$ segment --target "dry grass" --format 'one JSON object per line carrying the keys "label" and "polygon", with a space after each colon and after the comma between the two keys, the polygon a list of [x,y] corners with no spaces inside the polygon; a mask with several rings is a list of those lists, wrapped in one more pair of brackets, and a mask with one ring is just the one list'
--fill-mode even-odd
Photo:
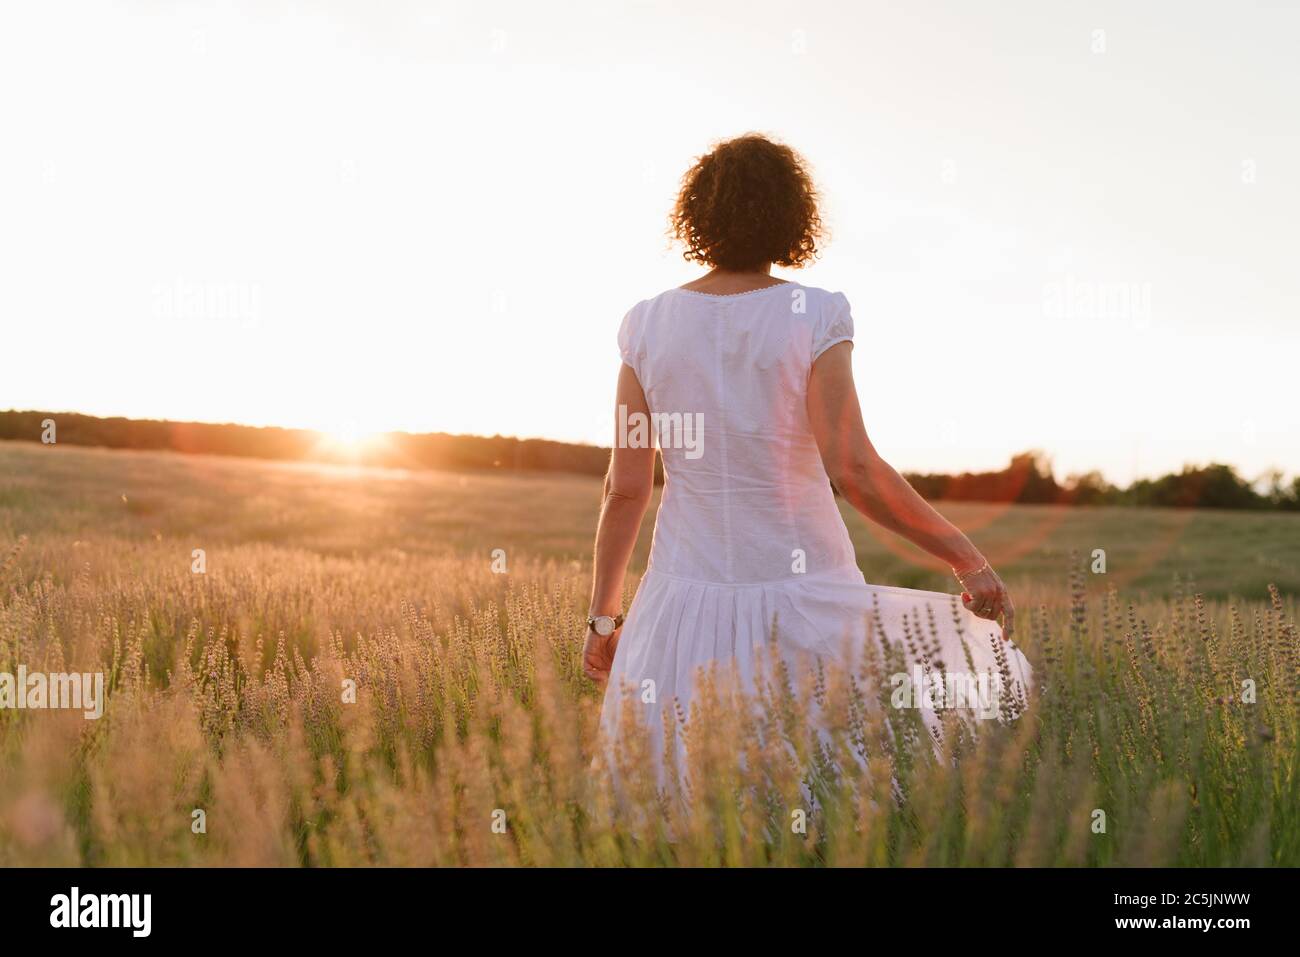
{"label": "dry grass", "polygon": [[[73,472],[35,485],[26,476],[0,488],[12,497],[0,525],[13,551],[0,567],[0,670],[104,670],[111,686],[104,718],[88,722],[77,712],[0,710],[0,864],[69,865],[755,865],[1300,865],[1300,778],[1296,774],[1300,656],[1291,597],[1225,603],[1177,593],[1133,603],[1084,579],[1022,586],[1023,645],[1040,681],[1027,713],[1014,723],[982,723],[977,741],[952,727],[939,757],[910,716],[886,722],[875,703],[883,662],[853,676],[837,673],[771,686],[757,708],[740,707],[727,676],[717,674],[686,724],[692,793],[664,800],[647,775],[652,738],[630,740],[614,761],[625,795],[615,804],[594,727],[600,692],[582,677],[577,655],[589,570],[575,562],[510,549],[509,575],[493,574],[487,553],[429,540],[366,549],[306,546],[312,535],[360,534],[366,522],[401,521],[345,509],[349,532],[336,532],[292,480],[289,492],[260,472],[258,515],[291,514],[318,531],[266,536],[238,495],[212,500],[243,464],[221,463],[217,475],[157,488],[148,516],[125,512],[135,491],[129,456],[77,453],[101,469],[84,484]],[[317,476],[314,495],[335,507],[350,494],[340,480]],[[803,835],[791,827],[812,792],[817,802]],[[208,546],[206,574],[192,573],[190,548]],[[86,495],[95,484],[127,487],[127,498]],[[828,717],[829,747],[810,720],[813,706]],[[206,813],[206,834],[190,829],[195,808]],[[344,679],[357,682],[356,704],[343,701]],[[1256,683],[1255,704],[1241,701],[1246,679]],[[1105,834],[1092,829],[1098,808],[1106,813]],[[401,525],[373,533],[400,540]]]}

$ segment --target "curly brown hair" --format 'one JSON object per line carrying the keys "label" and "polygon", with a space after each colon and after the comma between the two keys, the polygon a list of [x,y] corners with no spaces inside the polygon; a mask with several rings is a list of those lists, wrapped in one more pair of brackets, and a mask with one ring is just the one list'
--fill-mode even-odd
{"label": "curly brown hair", "polygon": [[752,133],[718,143],[708,154],[699,157],[683,177],[680,191],[670,217],[669,234],[684,245],[683,259],[717,268],[741,271],[766,269],[770,264],[798,268],[816,258],[824,232],[818,208],[818,195],[804,159],[791,148],[759,134]]}

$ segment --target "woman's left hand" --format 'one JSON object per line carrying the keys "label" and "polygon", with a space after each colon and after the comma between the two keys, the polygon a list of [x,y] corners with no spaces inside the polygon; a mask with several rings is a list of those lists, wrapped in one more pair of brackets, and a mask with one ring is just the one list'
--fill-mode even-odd
{"label": "woman's left hand", "polygon": [[966,609],[978,617],[996,622],[1001,621],[1004,639],[1010,640],[1014,632],[1015,609],[1010,596],[1001,578],[986,561],[978,570],[968,573],[954,573],[963,587],[962,601]]}
{"label": "woman's left hand", "polygon": [[621,627],[608,636],[599,636],[590,626],[587,630],[583,650],[583,671],[588,678],[596,682],[603,682],[608,679],[619,639]]}

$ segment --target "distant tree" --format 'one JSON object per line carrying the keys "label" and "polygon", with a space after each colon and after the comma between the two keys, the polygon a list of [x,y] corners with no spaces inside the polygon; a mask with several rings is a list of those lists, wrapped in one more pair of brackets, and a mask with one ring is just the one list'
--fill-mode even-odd
{"label": "distant tree", "polygon": [[1086,473],[1068,476],[1065,482],[1062,501],[1077,505],[1099,505],[1113,503],[1116,499],[1118,490],[1104,479],[1100,472],[1094,470]]}
{"label": "distant tree", "polygon": [[1154,480],[1138,480],[1130,488],[1132,504],[1185,508],[1210,508],[1243,509],[1268,507],[1267,499],[1256,492],[1249,483],[1240,477],[1232,466],[1217,463],[1202,467],[1185,466],[1180,473],[1166,475]]}
{"label": "distant tree", "polygon": [[1055,480],[1050,458],[1040,450],[1020,454],[1013,457],[1008,471],[1010,480],[1019,487],[1013,500],[1024,503],[1047,504],[1056,503],[1062,499],[1062,490]]}
{"label": "distant tree", "polygon": [[1300,510],[1300,476],[1295,477],[1289,485],[1285,481],[1284,474],[1279,470],[1274,469],[1266,473],[1259,483],[1265,490],[1262,494],[1269,507],[1286,511]]}

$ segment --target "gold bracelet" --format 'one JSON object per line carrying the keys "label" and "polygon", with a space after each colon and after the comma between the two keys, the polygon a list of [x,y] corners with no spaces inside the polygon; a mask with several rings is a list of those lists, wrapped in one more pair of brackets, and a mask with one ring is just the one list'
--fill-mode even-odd
{"label": "gold bracelet", "polygon": [[957,572],[955,568],[952,569],[954,575],[958,582],[964,589],[968,587],[965,583],[964,577],[972,576],[981,573],[990,567],[989,563],[986,559],[981,566],[973,570],[963,574]]}

